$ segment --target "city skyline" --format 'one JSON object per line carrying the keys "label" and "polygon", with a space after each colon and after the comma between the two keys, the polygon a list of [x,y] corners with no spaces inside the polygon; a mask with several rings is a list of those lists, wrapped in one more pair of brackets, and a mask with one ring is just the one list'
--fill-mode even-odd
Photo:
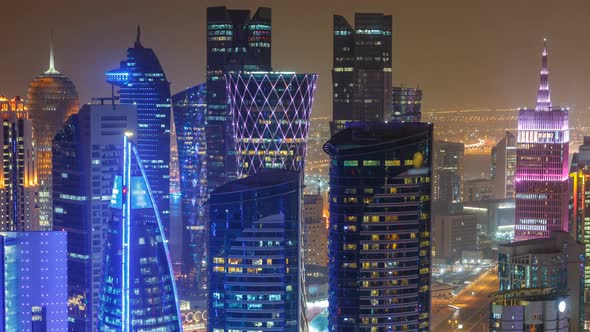
{"label": "city skyline", "polygon": [[[582,15],[590,5],[581,1],[574,1],[565,6],[547,1],[522,1],[515,4],[507,1],[488,3],[455,2],[451,5],[427,1],[396,3],[373,1],[361,4],[350,1],[315,4],[313,14],[306,13],[310,1],[291,3],[264,1],[229,1],[225,2],[203,1],[196,4],[184,4],[181,12],[173,6],[137,6],[136,0],[116,4],[120,10],[113,12],[114,3],[88,4],[82,6],[70,0],[54,4],[40,4],[26,9],[28,15],[9,17],[0,24],[6,29],[15,24],[28,27],[4,36],[0,40],[11,47],[4,54],[5,59],[0,68],[5,75],[0,79],[0,87],[5,95],[25,95],[27,81],[45,69],[49,53],[49,29],[55,28],[55,68],[70,77],[79,88],[82,104],[97,95],[110,95],[110,88],[97,78],[117,63],[135,32],[135,24],[141,24],[144,31],[142,39],[156,51],[172,84],[173,93],[204,81],[206,57],[205,52],[206,7],[217,5],[254,10],[258,6],[272,7],[274,20],[273,67],[301,72],[319,72],[316,114],[329,116],[331,107],[330,71],[331,67],[332,14],[341,14],[351,21],[355,12],[384,12],[393,16],[393,85],[405,84],[410,87],[420,86],[424,91],[424,109],[532,107],[534,95],[528,87],[537,85],[532,74],[537,71],[537,63],[527,55],[536,50],[540,39],[547,37],[552,46],[553,60],[554,105],[570,106],[574,112],[583,112],[590,104],[590,97],[586,97],[584,79],[590,68],[583,57],[589,45],[585,41],[590,24],[585,22]],[[27,3],[12,3],[5,9],[11,12],[23,12]],[[308,24],[299,26],[293,18],[305,16]],[[110,23],[104,26],[104,17],[108,14]],[[449,79],[460,84],[445,84]],[[101,49],[95,46],[100,37]],[[550,16],[553,20],[538,20]],[[504,24],[494,25],[500,19]],[[128,16],[132,7],[134,15]]]}

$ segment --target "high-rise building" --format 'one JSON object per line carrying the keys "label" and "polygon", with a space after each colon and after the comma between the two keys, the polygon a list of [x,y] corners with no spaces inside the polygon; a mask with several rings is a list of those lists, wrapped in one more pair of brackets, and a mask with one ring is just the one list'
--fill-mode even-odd
{"label": "high-rise building", "polygon": [[170,84],[167,80],[164,71],[152,49],[143,47],[140,41],[140,29],[138,25],[136,40],[133,47],[127,49],[127,59],[120,62],[120,68],[107,72],[107,82],[119,87],[120,103],[137,105],[137,131],[134,137],[140,155],[160,213],[166,234],[168,235],[169,229],[170,199],[170,147],[171,115]]}
{"label": "high-rise building", "polygon": [[68,241],[68,323],[70,331],[96,331],[99,308],[99,295],[103,272],[102,268],[104,245],[111,213],[109,207],[114,179],[122,156],[121,137],[127,131],[135,132],[137,125],[137,111],[134,105],[105,105],[85,104],[78,114],[71,115],[54,139],[52,152],[53,176],[53,200],[54,204],[53,229],[67,231]]}
{"label": "high-rise building", "polygon": [[206,84],[201,84],[180,92],[172,96],[172,100],[178,148],[180,176],[181,206],[181,212],[183,228],[182,241],[182,274],[186,276],[185,281],[178,284],[181,295],[187,292],[206,295],[207,281],[206,260],[207,212],[205,206],[208,197],[207,180],[206,97]]}
{"label": "high-rise building", "polygon": [[399,87],[393,87],[391,95],[391,120],[401,122],[420,122],[421,118],[422,90],[418,88],[410,88],[403,86]]}
{"label": "high-rise building", "polygon": [[238,168],[238,177],[253,175],[263,168],[277,168],[300,172],[304,171],[308,132],[313,101],[317,78],[317,74],[303,74],[264,72],[233,74],[226,76],[227,88],[229,100],[229,107],[233,117]]}
{"label": "high-rise building", "polygon": [[494,193],[494,184],[493,180],[487,179],[471,179],[473,180],[464,181],[463,197],[462,201],[465,202],[476,201],[489,200],[493,199]]}
{"label": "high-rise building", "polygon": [[440,215],[434,215],[432,218],[432,249],[434,258],[449,260],[453,262],[461,259],[463,251],[473,251],[477,249],[477,219],[475,214],[459,213],[458,214]]}
{"label": "high-rise building", "polygon": [[384,121],[390,119],[392,98],[391,83],[391,72],[392,16],[379,13],[355,13],[355,28],[351,26],[343,16],[334,15],[333,24],[333,66],[332,73],[333,95],[333,120],[330,125],[332,134],[345,128],[345,123],[349,121]]}
{"label": "high-rise building", "polygon": [[103,276],[100,293],[100,310],[97,330],[102,332],[113,331],[182,331],[178,297],[167,243],[155,196],[151,190],[151,186],[137,148],[128,138],[132,133],[126,133],[123,139],[123,153],[120,173],[115,177],[110,204],[111,215],[104,247]]}
{"label": "high-rise building", "polygon": [[32,123],[24,103],[19,97],[9,99],[0,96],[0,115],[2,123],[0,127],[0,136],[2,140],[2,147],[3,156],[2,169],[0,173],[0,231],[24,231],[39,230],[37,161],[35,148],[33,142]]}
{"label": "high-rise building", "polygon": [[276,169],[264,169],[256,174],[225,184],[211,193],[210,203],[209,276],[209,292],[208,331],[239,331],[244,332],[253,330],[305,332],[307,323],[305,309],[301,300],[303,296],[302,274],[303,272],[301,232],[303,226],[301,220],[301,192],[302,186],[300,173]]}
{"label": "high-rise building", "polygon": [[515,185],[514,180],[516,168],[516,137],[511,132],[506,131],[505,136],[492,148],[491,155],[491,178],[494,183],[494,197],[498,199],[510,198],[514,198],[515,194]]}
{"label": "high-rise building", "polygon": [[303,209],[304,239],[303,243],[304,253],[304,261],[306,265],[313,265],[328,266],[328,232],[326,220],[323,211],[323,198],[321,194],[304,194]]}
{"label": "high-rise building", "polygon": [[547,62],[547,48],[544,44],[540,79],[540,85],[535,109],[520,109],[518,117],[517,156],[515,182],[516,202],[515,241],[536,238],[549,237],[551,231],[562,230],[567,232],[569,228],[568,217],[569,213],[568,208],[569,199],[568,180],[569,136],[568,109],[552,108],[549,89]]}
{"label": "high-rise building", "polygon": [[67,240],[65,232],[0,232],[0,306],[2,310],[0,314],[0,331],[7,332],[32,332],[47,331],[64,332],[68,331],[67,288]]}
{"label": "high-rise building", "polygon": [[330,156],[329,299],[329,331],[430,331],[430,293],[431,237],[430,232],[432,143],[433,125],[425,123],[370,123],[354,122],[348,124],[348,128],[337,133],[325,144],[324,149]]}
{"label": "high-rise building", "polygon": [[435,141],[434,144],[433,191],[433,201],[443,201],[456,203],[461,201],[463,194],[464,164],[464,144],[444,141]]}
{"label": "high-rise building", "polygon": [[225,74],[246,71],[271,71],[271,8],[260,7],[252,17],[249,10],[229,10],[225,7],[209,7],[207,11],[207,120],[207,156],[208,187],[210,192],[223,184],[237,178],[237,165],[234,138],[234,131],[226,87]]}
{"label": "high-rise building", "polygon": [[34,139],[36,143],[39,190],[39,223],[41,228],[47,230],[51,229],[53,207],[52,202],[52,172],[51,155],[52,141],[55,135],[62,127],[68,117],[78,111],[79,105],[77,89],[71,80],[55,69],[53,47],[53,41],[51,41],[50,50],[49,69],[37,77],[29,84],[27,95],[27,104],[32,122]]}

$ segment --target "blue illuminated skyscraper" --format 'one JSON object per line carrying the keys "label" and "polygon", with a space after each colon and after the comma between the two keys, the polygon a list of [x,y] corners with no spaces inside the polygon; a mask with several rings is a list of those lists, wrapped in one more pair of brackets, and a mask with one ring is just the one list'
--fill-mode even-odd
{"label": "blue illuminated skyscraper", "polygon": [[127,59],[121,62],[120,68],[107,72],[107,82],[119,86],[120,100],[121,104],[133,104],[137,106],[137,130],[135,138],[138,150],[141,156],[147,176],[152,186],[154,196],[162,215],[162,221],[167,235],[169,230],[170,198],[170,171],[169,167],[170,161],[170,127],[171,123],[170,84],[167,80],[164,72],[152,48],[144,48],[140,41],[140,31],[138,25],[137,38],[133,47],[127,50]]}
{"label": "blue illuminated skyscraper", "polygon": [[117,331],[129,332],[134,331],[181,331],[179,304],[170,258],[157,203],[151,190],[149,181],[135,145],[129,141],[126,133],[124,141],[121,173],[115,177],[110,204],[112,215],[105,245],[103,269],[103,277],[100,294],[100,310],[98,322],[98,331],[104,332]]}
{"label": "blue illuminated skyscraper", "polygon": [[231,182],[211,192],[210,205],[209,276],[209,295],[208,332],[225,331],[243,332],[250,331],[283,331],[298,332],[306,330],[305,314],[301,299],[303,290],[302,285],[301,198],[301,177],[299,172],[273,169],[263,169],[254,175]]}
{"label": "blue illuminated skyscraper", "polygon": [[208,196],[207,185],[207,168],[206,110],[206,84],[201,84],[180,92],[172,96],[172,100],[179,158],[181,201],[183,231],[182,242],[182,274],[186,276],[186,283],[179,284],[181,294],[204,295],[206,291],[207,280],[206,275],[206,213],[205,204]]}

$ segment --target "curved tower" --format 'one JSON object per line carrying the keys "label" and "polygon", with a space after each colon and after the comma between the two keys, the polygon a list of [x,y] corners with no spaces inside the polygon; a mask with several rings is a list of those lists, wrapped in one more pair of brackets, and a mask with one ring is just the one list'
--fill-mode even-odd
{"label": "curved tower", "polygon": [[53,40],[51,39],[50,48],[49,69],[37,77],[29,84],[27,95],[27,102],[30,116],[33,126],[33,134],[37,150],[39,189],[39,221],[41,229],[50,229],[52,218],[52,140],[69,116],[77,112],[79,107],[78,93],[75,86],[71,80],[55,69],[54,63]]}
{"label": "curved tower", "polygon": [[310,118],[318,74],[303,74],[272,72],[254,72],[241,74],[228,74],[226,78],[230,109],[233,118],[234,136],[238,165],[238,176],[243,177],[253,175],[263,168],[275,168],[301,172],[304,168]]}

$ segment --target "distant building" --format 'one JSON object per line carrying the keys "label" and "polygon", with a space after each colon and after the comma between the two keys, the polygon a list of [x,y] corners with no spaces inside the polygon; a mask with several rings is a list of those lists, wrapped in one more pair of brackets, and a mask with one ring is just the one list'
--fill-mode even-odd
{"label": "distant building", "polygon": [[490,200],[494,198],[494,182],[489,179],[474,179],[472,180],[464,181],[463,198],[463,202]]}
{"label": "distant building", "polygon": [[67,246],[66,232],[0,232],[0,306],[3,310],[0,314],[0,331],[7,332],[28,332],[47,331],[64,332],[68,331],[67,258],[66,244]]}
{"label": "distant building", "polygon": [[499,199],[510,198],[514,198],[515,194],[514,180],[516,168],[516,137],[511,132],[506,131],[505,136],[492,148],[491,157],[492,164],[491,167],[491,178],[494,183],[494,198]]}
{"label": "distant building", "polygon": [[547,57],[547,49],[544,45],[542,56],[541,76],[536,109],[519,109],[517,143],[517,165],[515,178],[516,202],[515,241],[537,238],[545,238],[550,236],[551,232],[556,230],[569,231],[568,210],[569,197],[568,184],[568,166],[569,136],[568,109],[552,108],[548,80]]}
{"label": "distant building", "polygon": [[304,197],[303,211],[304,225],[304,260],[306,265],[316,265],[327,266],[328,262],[328,233],[326,221],[323,215],[323,197],[319,194],[306,194]]}
{"label": "distant building", "polygon": [[137,125],[137,112],[135,106],[121,104],[114,105],[85,104],[79,113],[71,115],[53,140],[52,154],[53,176],[53,230],[67,231],[68,243],[67,269],[68,292],[68,323],[70,331],[96,331],[99,308],[99,298],[100,286],[103,276],[103,253],[111,212],[109,207],[115,177],[118,173],[119,162],[122,157],[121,139],[126,131],[135,132]]}
{"label": "distant building", "polygon": [[351,121],[384,121],[389,120],[391,112],[391,72],[392,16],[379,13],[355,13],[355,27],[351,26],[343,16],[334,15],[333,28],[333,66],[332,73],[333,95],[333,120],[330,125],[332,134],[345,128],[345,123]]}
{"label": "distant building", "polygon": [[475,251],[477,248],[477,221],[476,216],[472,214],[462,213],[463,214],[435,215],[432,218],[432,245],[433,257],[439,259],[445,259],[453,262],[461,259],[463,251]]}
{"label": "distant building", "polygon": [[284,170],[264,169],[256,174],[226,184],[213,191],[209,202],[211,223],[208,264],[209,268],[209,294],[208,331],[231,331],[274,330],[298,332],[303,330],[303,324],[307,324],[303,298],[303,264],[301,254],[302,245],[301,196],[301,173]]}
{"label": "distant building", "polygon": [[391,106],[391,121],[406,122],[421,122],[422,89],[417,88],[410,88],[403,86],[401,87],[393,87],[391,95],[392,99]]}
{"label": "distant building", "polygon": [[79,107],[78,93],[75,86],[71,80],[55,69],[54,63],[53,42],[51,40],[49,66],[48,70],[30,82],[27,94],[27,102],[31,120],[37,153],[39,193],[39,223],[41,228],[45,230],[51,229],[53,212],[52,197],[52,155],[52,140],[69,116],[77,112]]}
{"label": "distant building", "polygon": [[434,148],[433,181],[433,198],[435,201],[460,202],[463,196],[464,162],[464,144],[444,141],[434,141]]}
{"label": "distant building", "polygon": [[347,128],[338,132],[324,146],[324,151],[330,155],[330,164],[329,299],[329,330],[342,331],[397,329],[395,330],[430,331],[431,202],[430,197],[432,169],[432,124],[422,123],[407,123],[351,122]]}
{"label": "distant building", "polygon": [[506,199],[502,200],[491,200],[464,202],[463,204],[463,212],[476,215],[478,227],[481,232],[491,236],[496,235],[503,235],[509,237],[513,237],[514,231],[515,203],[513,199]]}
{"label": "distant building", "polygon": [[2,123],[0,127],[0,134],[2,145],[2,172],[0,172],[0,231],[30,231],[39,229],[38,189],[37,166],[36,152],[33,140],[32,123],[24,103],[19,97],[11,99],[0,97],[0,116]]}

